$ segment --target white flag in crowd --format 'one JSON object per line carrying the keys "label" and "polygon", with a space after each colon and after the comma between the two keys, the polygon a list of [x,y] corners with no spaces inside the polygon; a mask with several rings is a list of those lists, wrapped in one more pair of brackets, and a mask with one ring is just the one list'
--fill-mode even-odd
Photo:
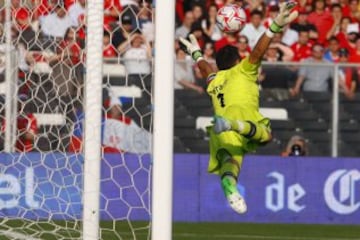
{"label": "white flag in crowd", "polygon": [[140,154],[151,153],[151,148],[152,134],[145,130],[141,128],[133,121],[128,124],[124,122],[113,119],[107,119],[104,123],[103,136],[103,145],[112,147],[127,152],[135,153]]}

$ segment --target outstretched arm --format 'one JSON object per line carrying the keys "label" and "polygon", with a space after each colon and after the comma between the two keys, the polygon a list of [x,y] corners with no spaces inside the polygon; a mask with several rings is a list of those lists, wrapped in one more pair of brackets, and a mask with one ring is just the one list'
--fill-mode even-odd
{"label": "outstretched arm", "polygon": [[262,59],[264,54],[268,47],[275,33],[281,32],[283,27],[291,22],[295,19],[296,19],[298,15],[298,11],[292,11],[296,5],[297,3],[293,1],[287,1],[289,2],[284,2],[279,4],[280,9],[278,14],[269,28],[262,35],[255,46],[249,57],[249,62],[255,64],[259,63]]}
{"label": "outstretched arm", "polygon": [[197,62],[197,64],[200,70],[201,74],[204,77],[202,78],[207,78],[210,74],[214,73],[212,66],[206,61],[203,59],[201,59],[201,60]]}
{"label": "outstretched arm", "polygon": [[214,72],[210,63],[209,63],[203,58],[201,50],[196,38],[193,34],[190,34],[189,37],[190,41],[186,40],[187,39],[181,38],[179,39],[181,44],[184,46],[185,50],[192,58],[197,64],[203,77],[206,78],[211,74],[214,73]]}

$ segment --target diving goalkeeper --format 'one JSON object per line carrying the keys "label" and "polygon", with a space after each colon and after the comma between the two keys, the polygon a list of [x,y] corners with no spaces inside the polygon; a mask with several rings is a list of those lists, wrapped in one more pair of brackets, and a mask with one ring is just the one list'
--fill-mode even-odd
{"label": "diving goalkeeper", "polygon": [[237,181],[240,171],[243,159],[245,153],[253,151],[259,146],[268,142],[272,139],[269,119],[262,116],[259,112],[259,88],[257,83],[258,71],[262,58],[270,43],[275,33],[280,32],[284,26],[294,20],[297,16],[299,12],[293,10],[297,3],[291,1],[280,3],[279,13],[265,33],[261,36],[253,50],[248,57],[241,60],[236,47],[230,46],[223,47],[216,55],[216,61],[219,71],[214,73],[210,64],[203,59],[201,51],[196,39],[194,35],[189,36],[190,41],[180,38],[180,42],[189,54],[197,64],[203,76],[207,78],[207,92],[211,97],[215,115],[213,125],[207,128],[210,138],[210,158],[208,167],[208,171],[219,175],[221,180],[221,186],[230,205],[237,213],[244,213],[248,210],[244,199],[240,194],[237,188]]}

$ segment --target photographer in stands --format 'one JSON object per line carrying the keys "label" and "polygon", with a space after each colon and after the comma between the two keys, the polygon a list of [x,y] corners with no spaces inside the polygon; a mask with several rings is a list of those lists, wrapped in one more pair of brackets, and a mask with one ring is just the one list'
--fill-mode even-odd
{"label": "photographer in stands", "polygon": [[281,155],[285,157],[294,156],[306,156],[309,154],[307,145],[306,140],[302,137],[297,135],[293,135],[289,140],[285,150]]}

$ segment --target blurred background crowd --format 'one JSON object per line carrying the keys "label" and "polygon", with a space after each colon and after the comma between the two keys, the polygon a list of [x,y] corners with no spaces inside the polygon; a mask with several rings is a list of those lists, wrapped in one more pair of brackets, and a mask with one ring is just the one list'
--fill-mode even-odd
{"label": "blurred background crowd", "polygon": [[[23,140],[17,148],[22,151],[31,151],[38,131],[36,119],[31,113],[46,112],[61,112],[66,114],[67,127],[56,131],[53,135],[57,139],[73,141],[71,134],[75,133],[81,110],[85,74],[86,0],[11,0],[11,43],[18,56],[19,118],[24,115],[18,125],[21,129],[18,134]],[[333,63],[360,63],[360,5],[358,0],[299,0],[298,5],[299,16],[296,21],[275,36],[264,57],[266,62],[259,73],[259,82],[265,96],[279,100],[300,96],[302,91],[330,92],[334,75]],[[187,37],[191,32],[195,35],[203,51],[205,59],[210,62],[216,72],[215,54],[218,50],[228,44],[236,46],[241,57],[248,56],[259,37],[271,23],[279,10],[277,0],[176,0],[175,48],[174,53],[175,64],[174,83],[177,90],[188,90],[199,95],[205,95],[206,87],[197,67],[179,46],[178,37]],[[149,0],[104,0],[104,25],[103,52],[104,62],[123,66],[125,78],[113,81],[108,77],[104,97],[104,117],[111,118],[112,114],[120,121],[129,123],[129,119],[124,117],[124,104],[129,103],[125,98],[120,99],[109,92],[109,85],[129,85],[133,83],[142,88],[147,95],[145,103],[149,105],[151,101],[152,58],[153,56],[155,1]],[[216,12],[226,4],[237,4],[245,10],[248,22],[240,33],[222,33],[216,24]],[[347,99],[353,99],[360,88],[360,67],[340,67],[338,73],[340,90]],[[5,1],[1,0],[0,6],[0,82],[4,81],[6,40],[5,35],[5,24],[6,16]],[[141,126],[149,128],[150,122],[144,125],[142,117],[151,113],[149,107],[145,113],[135,109],[140,120],[135,121]],[[278,64],[279,62],[290,63],[305,63],[302,65]],[[54,140],[47,149],[60,149],[53,144]],[[63,144],[61,150],[69,150],[69,144]],[[320,68],[312,63],[325,63]],[[2,120],[2,130],[6,123]]]}
{"label": "blurred background crowd", "polygon": [[[359,1],[355,0],[300,0],[298,4],[299,17],[295,22],[285,28],[283,32],[276,34],[271,44],[263,59],[269,62],[291,62],[360,63],[360,36],[359,32],[360,10]],[[259,37],[271,23],[279,10],[277,0],[265,1],[257,0],[253,1],[241,0],[202,0],[194,1],[178,0],[176,6],[177,22],[176,37],[186,37],[190,33],[194,33],[198,40],[204,52],[205,58],[210,61],[215,61],[215,53],[222,47],[228,44],[236,46],[241,57],[248,56]],[[329,90],[329,79],[333,77],[330,69],[322,68],[318,71],[308,67],[297,73],[298,69],[282,68],[278,71],[272,71],[266,67],[260,74],[260,80],[264,88],[289,88],[291,96],[298,95],[301,90],[324,91]],[[216,24],[216,13],[219,8],[228,3],[240,5],[245,11],[247,16],[247,22],[243,30],[239,33],[222,33]],[[359,69],[347,69],[341,71],[340,86],[342,90],[349,98],[353,97],[353,93],[359,89]],[[184,56],[176,43],[177,60],[184,59]],[[194,78],[200,78],[194,65]],[[292,84],[281,79],[296,79]],[[191,86],[195,91],[202,92],[195,86]],[[192,81],[190,71],[188,71],[190,81]],[[269,81],[276,78],[278,81]]]}

